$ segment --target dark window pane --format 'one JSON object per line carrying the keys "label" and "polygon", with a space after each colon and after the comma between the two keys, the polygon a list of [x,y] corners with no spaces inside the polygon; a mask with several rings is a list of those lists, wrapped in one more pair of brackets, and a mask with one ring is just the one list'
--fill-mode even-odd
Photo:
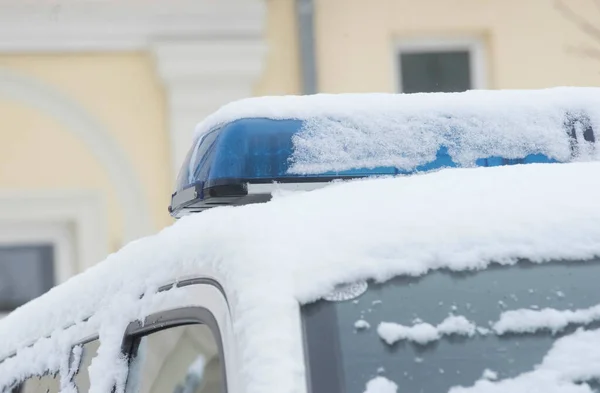
{"label": "dark window pane", "polygon": [[468,51],[453,51],[448,52],[406,53],[400,54],[400,59],[402,83],[401,90],[405,93],[430,92],[461,92],[472,88],[470,76],[470,55]]}
{"label": "dark window pane", "polygon": [[[600,296],[597,289],[600,272],[600,258],[586,262],[562,261],[540,264],[522,262],[513,266],[492,266],[479,272],[458,272],[436,271],[421,277],[397,277],[381,284],[371,283],[369,290],[356,301],[334,302],[321,301],[303,306],[308,343],[309,363],[314,370],[313,376],[328,367],[321,377],[333,387],[327,393],[363,393],[366,385],[378,372],[398,385],[398,393],[447,393],[454,386],[471,386],[482,377],[486,369],[496,372],[499,379],[513,378],[536,369],[557,340],[572,334],[581,324],[573,324],[554,334],[548,330],[500,335],[490,332],[478,332],[472,336],[443,335],[426,344],[419,344],[409,340],[401,340],[390,346],[382,340],[377,331],[380,322],[392,322],[407,326],[422,322],[438,325],[450,315],[463,316],[480,328],[490,329],[490,322],[497,322],[504,311],[526,309],[535,310],[549,308],[560,310],[586,309],[599,304]],[[368,321],[370,328],[358,331],[355,325],[358,320]],[[591,330],[599,328],[600,322],[596,321],[582,325]],[[581,381],[597,386],[598,380],[582,376]],[[313,393],[325,390],[313,389]]]}
{"label": "dark window pane", "polygon": [[32,299],[41,295],[49,290],[54,284],[54,276],[53,245],[25,245],[23,246],[0,246],[0,311],[10,311]]}

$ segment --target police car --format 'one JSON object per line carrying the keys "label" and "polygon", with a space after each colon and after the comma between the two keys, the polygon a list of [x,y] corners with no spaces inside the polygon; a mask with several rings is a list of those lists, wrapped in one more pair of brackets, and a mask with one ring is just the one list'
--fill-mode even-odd
{"label": "police car", "polygon": [[558,88],[538,91],[476,91],[448,94],[352,94],[253,98],[229,104],[200,123],[168,209],[179,221],[157,234],[129,244],[99,264],[18,309],[0,321],[0,393],[74,392],[109,393],[399,393],[593,392],[600,381],[600,193],[600,157],[597,136],[600,125],[600,89],[590,88]]}

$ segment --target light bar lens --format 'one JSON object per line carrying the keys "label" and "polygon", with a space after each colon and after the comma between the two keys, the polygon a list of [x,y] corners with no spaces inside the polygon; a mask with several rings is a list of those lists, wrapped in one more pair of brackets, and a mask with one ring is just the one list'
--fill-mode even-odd
{"label": "light bar lens", "polygon": [[[278,120],[255,118],[238,120],[211,131],[203,136],[190,151],[180,174],[176,191],[178,192],[194,185],[199,185],[204,188],[251,182],[260,183],[321,180],[358,177],[406,174],[432,170],[444,167],[454,167],[458,166],[449,156],[447,148],[441,146],[435,160],[409,171],[392,167],[360,168],[337,172],[316,173],[308,175],[298,175],[288,173],[293,147],[292,137],[302,130],[302,120]],[[491,157],[477,160],[475,165],[484,167],[506,165],[557,162],[541,154],[532,154],[520,159],[507,159],[500,157]]]}

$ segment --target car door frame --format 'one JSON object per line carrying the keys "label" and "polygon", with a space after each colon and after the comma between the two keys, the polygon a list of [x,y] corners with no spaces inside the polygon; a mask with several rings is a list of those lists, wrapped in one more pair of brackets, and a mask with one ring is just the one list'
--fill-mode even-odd
{"label": "car door frame", "polygon": [[[123,355],[130,357],[138,338],[158,331],[178,326],[194,324],[206,324],[210,329],[217,343],[222,362],[223,376],[227,393],[243,393],[240,389],[238,359],[236,355],[238,346],[233,333],[232,315],[224,288],[215,277],[205,275],[182,278],[160,287],[156,292],[142,296],[139,305],[144,307],[143,313],[145,316],[142,321],[138,320],[131,321],[123,333],[123,340],[121,346]],[[75,347],[83,345],[93,339],[90,335],[83,337],[71,346],[71,354]],[[129,361],[128,366],[128,374],[131,369]]]}

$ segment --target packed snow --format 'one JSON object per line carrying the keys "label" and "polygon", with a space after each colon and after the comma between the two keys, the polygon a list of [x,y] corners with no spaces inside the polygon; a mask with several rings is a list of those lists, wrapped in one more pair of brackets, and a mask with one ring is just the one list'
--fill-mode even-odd
{"label": "packed snow", "polygon": [[[600,130],[600,88],[565,88],[539,90],[470,91],[460,93],[432,94],[348,94],[250,98],[226,105],[195,127],[197,137],[221,125],[243,118],[302,119],[304,127],[293,139],[293,152],[290,173],[313,174],[357,168],[372,168],[388,165],[409,171],[434,160],[440,147],[445,146],[454,162],[461,166],[474,166],[476,159],[492,157],[522,158],[530,154],[542,154],[562,162],[571,160],[572,147],[564,125],[573,115],[583,118],[582,128],[591,124],[595,130]],[[594,144],[600,144],[597,137],[595,142],[581,143],[575,152],[581,159],[600,160],[600,149],[593,149]],[[578,140],[583,140],[583,129],[578,129]]]}
{"label": "packed snow", "polygon": [[408,340],[423,345],[438,340],[445,335],[458,335],[471,336],[475,334],[477,327],[463,316],[450,316],[436,326],[423,322],[415,324],[412,326],[407,326],[395,323],[387,322],[380,323],[377,329],[379,335],[387,344],[392,345],[398,341],[403,340]]}
{"label": "packed snow", "polygon": [[592,393],[593,389],[585,382],[600,378],[600,350],[589,350],[600,347],[600,330],[587,331],[580,329],[573,334],[558,339],[540,363],[532,370],[516,377],[493,381],[483,378],[470,387],[453,387],[449,393],[501,393],[505,392],[518,393]]}
{"label": "packed snow", "polygon": [[[585,260],[600,255],[600,181],[600,162],[449,170],[411,177],[364,180],[332,185],[320,190],[285,196],[264,204],[214,209],[184,218],[157,234],[131,243],[102,262],[0,320],[0,359],[38,339],[32,346],[18,351],[17,356],[0,363],[0,386],[34,372],[60,370],[74,338],[82,332],[98,331],[102,345],[90,369],[91,393],[104,393],[114,385],[122,393],[128,367],[121,355],[122,332],[130,321],[144,317],[150,305],[166,295],[175,297],[178,290],[155,294],[157,287],[181,277],[207,274],[218,278],[226,289],[238,346],[241,384],[247,393],[304,392],[304,364],[301,356],[296,357],[298,304],[313,301],[332,291],[336,284],[371,278],[381,282],[396,275],[420,276],[434,269],[469,270],[485,269],[490,263],[513,264],[523,257],[539,264],[551,260]],[[564,384],[591,370],[583,360],[590,360],[600,352],[580,350],[578,338],[588,337],[585,349],[597,338],[591,333],[581,333],[556,346],[543,363],[542,373],[552,376],[548,392],[557,381]],[[577,359],[558,373],[557,359],[571,359],[570,343],[578,348]]]}
{"label": "packed snow", "polygon": [[438,340],[440,336],[435,326],[427,323],[422,323],[411,326],[407,326],[395,323],[383,322],[378,325],[377,331],[382,340],[384,340],[387,344],[392,345],[398,341],[403,340],[412,341],[423,345],[433,341]]}
{"label": "packed snow", "polygon": [[482,379],[491,380],[495,380],[498,378],[498,374],[495,372],[489,369],[485,369],[482,376]]}
{"label": "packed snow", "polygon": [[359,319],[361,320],[357,320],[354,325],[355,329],[360,330],[365,330],[370,328],[370,323],[363,319]]}
{"label": "packed snow", "polygon": [[398,388],[397,384],[382,376],[377,376],[369,381],[366,385],[366,389],[363,393],[396,393]]}
{"label": "packed snow", "polygon": [[502,313],[499,320],[493,325],[493,329],[497,334],[518,333],[534,333],[540,330],[549,330],[553,333],[557,333],[561,331],[571,324],[588,324],[600,320],[600,304],[589,308],[576,310],[559,310],[551,308],[546,308],[539,310],[522,309],[506,311]]}
{"label": "packed snow", "polygon": [[483,336],[487,335],[491,333],[491,330],[485,327],[479,326],[476,329],[477,333]]}
{"label": "packed snow", "polygon": [[447,318],[440,324],[436,327],[440,335],[458,335],[473,336],[476,331],[476,327],[474,323],[469,321],[463,316],[451,316]]}

